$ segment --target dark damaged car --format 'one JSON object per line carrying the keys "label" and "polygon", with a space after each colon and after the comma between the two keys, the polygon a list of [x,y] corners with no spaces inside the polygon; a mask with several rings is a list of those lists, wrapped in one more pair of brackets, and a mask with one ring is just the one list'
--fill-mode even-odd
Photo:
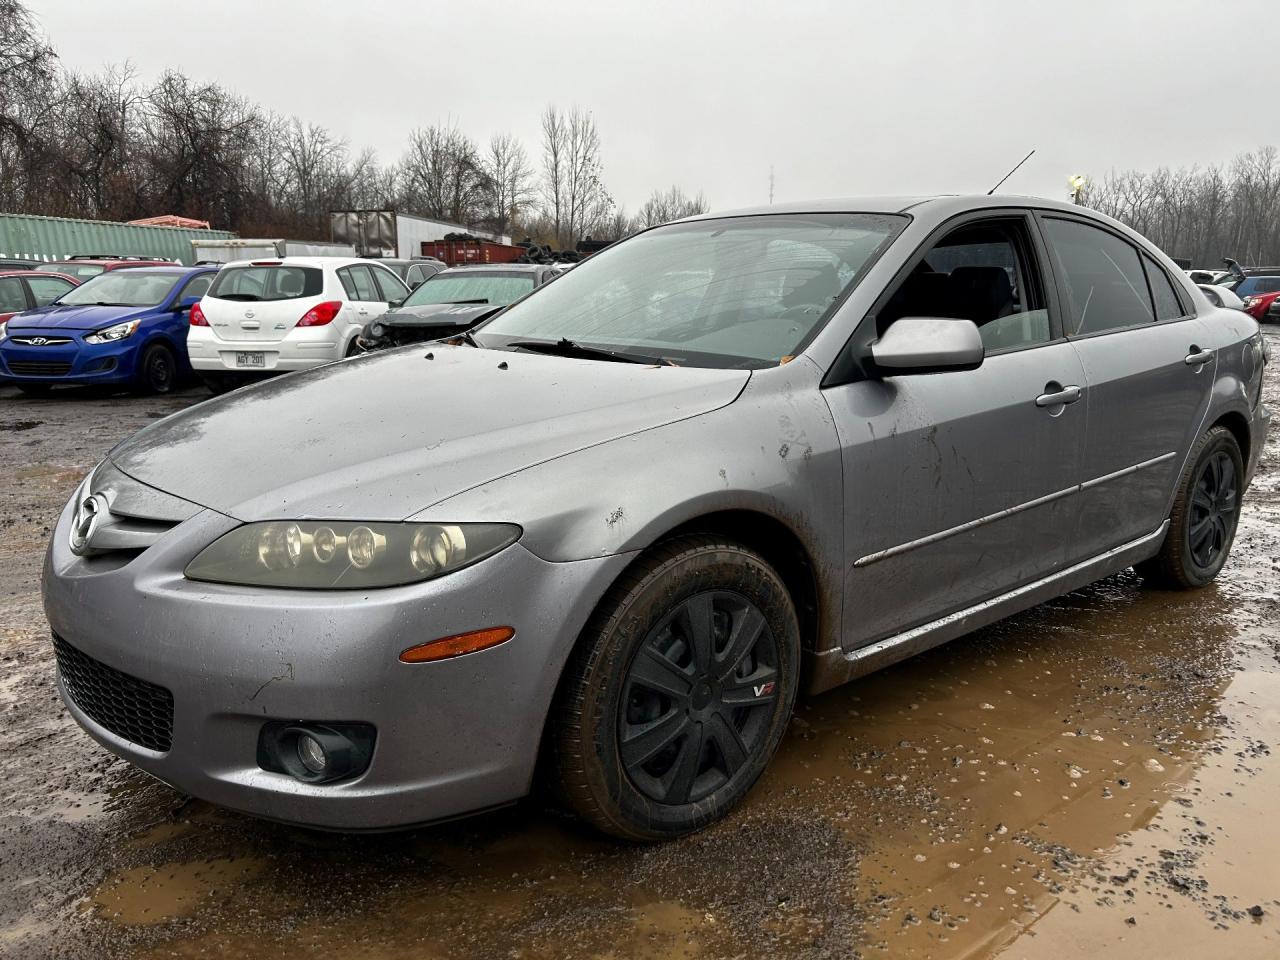
{"label": "dark damaged car", "polygon": [[1176,589],[1207,585],[1225,564],[1271,416],[1260,400],[1266,349],[1253,317],[1212,306],[1174,263],[1135,232],[1085,209],[1037,199],[986,196],[817,202],[707,215],[650,229],[604,250],[456,340],[353,358],[219,397],[151,425],[115,448],[82,483],[53,530],[42,584],[68,712],[102,745],[185,793],[268,818],[340,830],[381,829],[436,820],[513,802],[527,793],[539,768],[571,809],[603,831],[651,841],[693,832],[730,812],[770,762],[801,691],[819,692],[1132,565],[1147,581]]}
{"label": "dark damaged car", "polygon": [[361,345],[368,351],[460,335],[507,306],[559,275],[553,265],[533,264],[508,264],[499,266],[474,266],[453,268],[441,271],[420,284],[403,302],[367,325],[361,336]]}

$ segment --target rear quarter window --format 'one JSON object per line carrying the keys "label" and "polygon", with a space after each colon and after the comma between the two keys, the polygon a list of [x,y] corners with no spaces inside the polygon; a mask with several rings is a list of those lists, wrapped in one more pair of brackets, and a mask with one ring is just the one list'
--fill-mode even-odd
{"label": "rear quarter window", "polygon": [[323,272],[319,268],[288,266],[250,266],[223,268],[218,274],[208,293],[211,298],[245,301],[271,301],[306,298],[318,296],[324,291]]}

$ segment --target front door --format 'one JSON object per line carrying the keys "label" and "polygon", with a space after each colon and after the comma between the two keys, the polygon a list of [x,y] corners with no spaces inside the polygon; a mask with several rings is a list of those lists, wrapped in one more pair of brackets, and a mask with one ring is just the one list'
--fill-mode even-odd
{"label": "front door", "polygon": [[987,353],[976,370],[865,379],[824,390],[842,442],[845,492],[845,647],[854,648],[939,618],[1049,574],[1065,564],[1084,439],[1083,370],[1074,348],[1061,337],[1045,296],[1040,251],[1026,214],[966,222],[945,234],[915,259],[864,323],[874,323],[880,335],[902,315],[949,316],[973,320],[979,327]]}
{"label": "front door", "polygon": [[1127,239],[1089,223],[1067,217],[1045,215],[1041,220],[1061,295],[1068,336],[1083,365],[1086,384],[1085,409],[1087,416],[1083,482],[1076,522],[1075,559],[1087,558],[1154,532],[1165,519],[1188,451],[1202,428],[1213,384],[1216,358],[1207,348],[1206,326],[1194,316],[1189,297],[1180,294],[1163,267]]}

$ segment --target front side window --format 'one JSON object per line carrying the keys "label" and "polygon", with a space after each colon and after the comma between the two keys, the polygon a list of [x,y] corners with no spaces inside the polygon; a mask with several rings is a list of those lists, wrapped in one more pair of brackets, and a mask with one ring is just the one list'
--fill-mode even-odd
{"label": "front side window", "polygon": [[1038,271],[1033,263],[1023,221],[1001,220],[966,225],[947,235],[930,250],[895,291],[877,316],[877,330],[882,334],[894,321],[905,316],[945,317],[971,320],[978,328],[987,353],[1048,342],[1052,338],[1048,313],[1043,303]]}
{"label": "front side window", "polygon": [[106,272],[89,280],[63,295],[59,306],[86,305],[146,307],[156,306],[164,302],[182,277],[171,273],[154,273],[134,268]]}
{"label": "front side window", "polygon": [[45,306],[52,302],[74,287],[73,283],[58,277],[40,277],[34,275],[25,279],[37,306]]}
{"label": "front side window", "polygon": [[[848,213],[759,215],[676,223],[647,231],[598,253],[477,329],[480,335],[553,342],[563,339],[625,353],[660,357],[687,365],[750,368],[771,366],[796,353],[906,224],[901,215]],[[442,274],[428,281],[418,292],[434,287],[447,277]]]}
{"label": "front side window", "polygon": [[317,268],[282,265],[252,264],[250,265],[225,267],[218,272],[208,292],[208,296],[217,299],[252,302],[257,301],[275,301],[319,296],[324,290],[323,272]]}
{"label": "front side window", "polygon": [[1080,336],[1153,322],[1154,314],[1145,274],[1137,251],[1131,244],[1104,230],[1084,223],[1047,217],[1043,222],[1047,239],[1054,250],[1067,300],[1067,334]]}
{"label": "front side window", "polygon": [[524,296],[534,288],[533,276],[528,273],[513,275],[501,275],[486,271],[435,274],[418,287],[405,301],[406,306],[415,305],[451,303],[481,303],[505,306]]}
{"label": "front side window", "polygon": [[378,268],[366,268],[371,270],[381,294],[380,299],[391,302],[403,299],[408,291],[397,277],[389,270]]}

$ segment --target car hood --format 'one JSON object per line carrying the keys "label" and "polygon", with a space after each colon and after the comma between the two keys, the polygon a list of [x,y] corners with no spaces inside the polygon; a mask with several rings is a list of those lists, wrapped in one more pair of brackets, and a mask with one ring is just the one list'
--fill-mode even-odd
{"label": "car hood", "polygon": [[241,520],[295,518],[400,520],[446,498],[486,482],[599,443],[709,412],[734,401],[750,377],[749,372],[619,363],[441,345],[415,346],[360,357],[272,380],[206,402],[151,425],[118,446],[107,456],[121,471],[144,483]]}
{"label": "car hood", "polygon": [[77,306],[56,304],[27,311],[10,320],[10,333],[15,334],[21,331],[45,330],[54,329],[91,331],[146,315],[157,308],[151,307]]}
{"label": "car hood", "polygon": [[499,305],[489,304],[445,304],[402,306],[389,311],[379,318],[377,322],[391,327],[456,326],[462,328],[467,328],[475,324],[480,319],[503,308]]}

